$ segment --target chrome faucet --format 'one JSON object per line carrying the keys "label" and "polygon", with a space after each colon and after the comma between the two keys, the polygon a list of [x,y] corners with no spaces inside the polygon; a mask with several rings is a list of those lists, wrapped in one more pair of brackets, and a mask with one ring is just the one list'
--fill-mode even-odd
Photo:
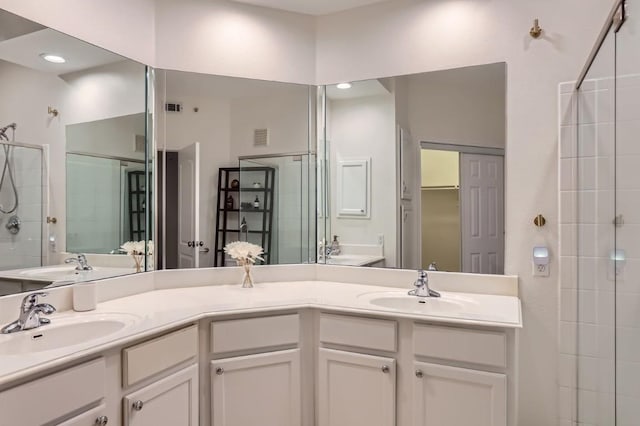
{"label": "chrome faucet", "polygon": [[23,298],[21,306],[19,318],[1,329],[0,332],[3,334],[7,334],[36,328],[51,323],[50,319],[40,317],[40,314],[49,315],[55,312],[56,308],[47,303],[37,304],[38,297],[45,297],[49,294],[45,292],[36,292],[28,295]]}
{"label": "chrome faucet", "polygon": [[427,271],[419,270],[418,273],[418,279],[414,283],[415,289],[408,292],[409,295],[414,295],[418,297],[441,297],[440,293],[436,291],[429,288],[428,281],[428,276]]}
{"label": "chrome faucet", "polygon": [[75,269],[75,270],[80,271],[89,271],[94,269],[89,265],[86,257],[84,254],[80,253],[72,257],[67,258],[64,262],[68,264],[71,263],[76,263],[78,264]]}

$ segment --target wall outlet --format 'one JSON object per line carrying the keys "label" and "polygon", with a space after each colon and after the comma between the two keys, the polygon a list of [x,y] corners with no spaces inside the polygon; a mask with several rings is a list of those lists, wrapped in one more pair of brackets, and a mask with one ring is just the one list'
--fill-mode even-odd
{"label": "wall outlet", "polygon": [[380,246],[384,246],[384,236],[383,234],[379,234],[377,237],[377,244]]}
{"label": "wall outlet", "polygon": [[533,274],[533,276],[542,277],[548,277],[550,274],[550,266],[549,264],[545,265],[536,265],[536,264],[532,262]]}

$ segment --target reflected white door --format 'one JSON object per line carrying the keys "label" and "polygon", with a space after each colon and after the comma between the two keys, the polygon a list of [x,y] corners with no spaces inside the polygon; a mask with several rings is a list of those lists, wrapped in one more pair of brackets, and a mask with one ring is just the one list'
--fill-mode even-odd
{"label": "reflected white door", "polygon": [[504,199],[503,156],[468,154],[462,153],[460,159],[460,189],[461,229],[462,239],[461,244],[462,272],[493,274],[502,274],[504,270]]}
{"label": "reflected white door", "polygon": [[179,242],[179,260],[178,264],[179,268],[198,268],[199,266],[199,199],[199,165],[200,147],[198,142],[179,150],[178,159],[179,192],[178,196],[179,202],[179,220],[178,224]]}

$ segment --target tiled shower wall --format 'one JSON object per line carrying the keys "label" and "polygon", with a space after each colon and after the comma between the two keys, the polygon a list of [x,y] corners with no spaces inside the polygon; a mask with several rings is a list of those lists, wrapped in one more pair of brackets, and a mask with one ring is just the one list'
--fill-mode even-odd
{"label": "tiled shower wall", "polygon": [[[42,258],[42,220],[43,202],[42,195],[43,191],[42,172],[42,151],[34,148],[18,147],[10,147],[9,164],[11,165],[18,195],[19,203],[16,211],[9,214],[0,213],[0,270],[4,270],[34,266],[41,266]],[[7,169],[0,193],[0,203],[5,211],[14,206],[14,195]],[[7,230],[6,225],[11,215],[16,215],[20,218],[21,224],[20,231],[14,235]],[[0,144],[0,177],[5,165],[5,145]]]}
{"label": "tiled shower wall", "polygon": [[[637,426],[640,415],[640,290],[640,141],[640,78],[625,76],[617,79],[617,101],[614,95],[614,80],[610,78],[585,81],[579,94],[573,93],[574,83],[561,84],[559,89],[560,115],[559,185],[560,189],[560,265],[561,269],[559,343],[559,383],[560,425],[607,426]],[[613,224],[617,214],[622,214],[617,225]]]}

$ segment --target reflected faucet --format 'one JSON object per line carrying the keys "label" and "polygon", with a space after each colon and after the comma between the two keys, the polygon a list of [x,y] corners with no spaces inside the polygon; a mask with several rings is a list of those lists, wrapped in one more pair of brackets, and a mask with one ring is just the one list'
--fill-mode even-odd
{"label": "reflected faucet", "polygon": [[7,334],[31,329],[40,327],[42,325],[51,324],[49,319],[40,317],[40,314],[49,315],[55,312],[56,308],[47,303],[37,304],[38,297],[45,297],[49,294],[45,292],[35,292],[24,297],[21,304],[20,315],[18,319],[7,325],[0,330],[1,334]]}
{"label": "reflected faucet", "polygon": [[71,257],[67,258],[64,262],[67,264],[72,263],[76,263],[78,264],[75,269],[77,271],[90,271],[94,269],[89,265],[85,254],[80,253],[75,255],[75,257]]}
{"label": "reflected faucet", "polygon": [[428,275],[427,271],[419,270],[418,273],[418,279],[414,283],[415,289],[408,292],[409,295],[414,295],[418,297],[441,297],[440,293],[436,291],[429,288],[428,281]]}

